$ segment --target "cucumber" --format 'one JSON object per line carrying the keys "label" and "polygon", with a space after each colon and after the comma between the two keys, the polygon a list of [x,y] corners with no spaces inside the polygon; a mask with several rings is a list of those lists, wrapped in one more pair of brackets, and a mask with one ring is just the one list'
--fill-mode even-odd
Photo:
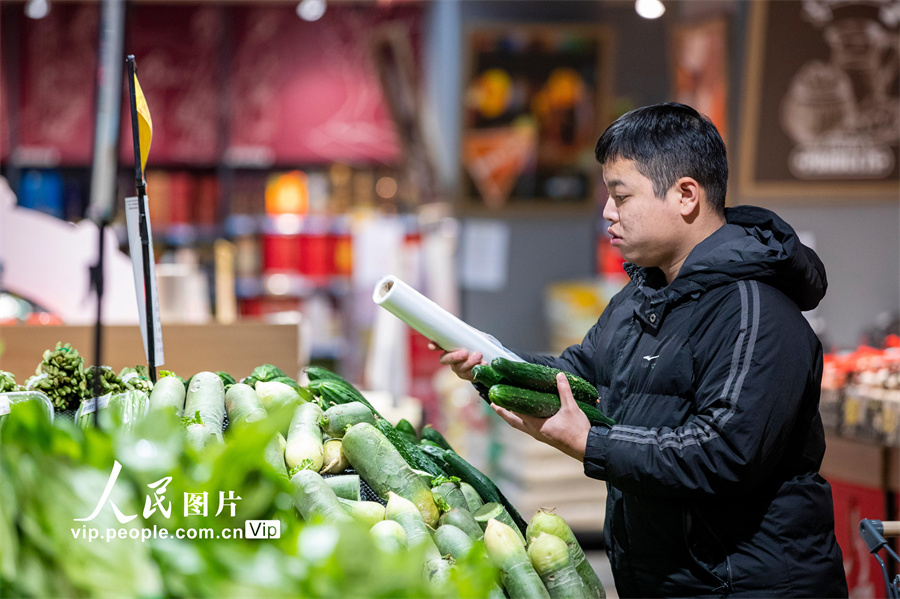
{"label": "cucumber", "polygon": [[[561,404],[560,398],[556,395],[508,385],[495,385],[489,389],[489,397],[492,403],[514,412],[541,418],[546,418],[555,414],[559,411]],[[592,425],[614,425],[615,421],[603,414],[599,409],[581,402],[575,402],[587,417]]]}
{"label": "cucumber", "polygon": [[458,484],[451,482],[445,482],[432,488],[432,493],[437,497],[441,497],[451,510],[452,508],[468,509],[468,504]]}
{"label": "cucumber", "polygon": [[503,586],[511,599],[551,599],[543,582],[531,563],[524,547],[521,543],[513,528],[492,518],[487,524],[485,531],[484,541],[487,553],[492,562],[500,571],[500,576]]}
{"label": "cucumber", "polygon": [[469,483],[462,481],[460,484],[460,488],[467,502],[468,510],[473,513],[479,509],[484,504],[483,500],[475,489]]}
{"label": "cucumber", "polygon": [[225,412],[225,395],[224,386],[219,376],[215,372],[204,371],[194,375],[191,379],[186,394],[184,408],[185,415],[193,415],[199,411],[200,418],[210,431],[221,437]]}
{"label": "cucumber", "polygon": [[538,537],[532,540],[528,548],[527,553],[532,564],[544,583],[552,599],[584,599],[584,585],[571,560],[565,541],[553,535],[542,532]]}
{"label": "cucumber", "polygon": [[356,521],[370,528],[378,522],[385,520],[385,506],[373,501],[357,501],[339,498],[339,502],[343,505],[348,514]]}
{"label": "cucumber", "polygon": [[509,383],[502,375],[489,365],[485,364],[479,364],[474,367],[472,371],[474,381],[483,385],[489,388],[496,384]]}
{"label": "cucumber", "polygon": [[325,411],[322,420],[322,430],[329,436],[333,438],[341,438],[348,427],[361,422],[375,423],[375,418],[373,412],[365,405],[357,401],[332,406]]}
{"label": "cucumber", "polygon": [[484,530],[490,520],[496,520],[502,522],[511,527],[519,538],[523,546],[527,545],[525,537],[514,523],[511,516],[501,504],[493,502],[485,504],[473,514],[474,520],[479,523]]}
{"label": "cucumber", "polygon": [[351,384],[344,381],[327,379],[310,382],[309,389],[316,397],[320,397],[323,408],[328,408],[332,406],[354,402],[361,403],[370,409],[374,415],[383,418],[380,414],[362,394]]}
{"label": "cucumber", "polygon": [[440,519],[440,525],[437,530],[446,525],[452,525],[464,531],[470,537],[475,541],[483,537],[483,529],[468,510],[458,508],[454,508],[442,515]]}
{"label": "cucumber", "polygon": [[292,497],[293,503],[305,521],[320,520],[327,523],[338,522],[350,522],[352,519],[333,491],[319,474],[311,470],[300,470],[290,479],[293,488]]}
{"label": "cucumber", "polygon": [[314,403],[302,403],[295,409],[287,437],[285,452],[285,459],[287,466],[291,469],[299,468],[313,470],[317,472],[322,468],[324,460],[323,438],[319,423],[322,416],[322,410]]}
{"label": "cucumber", "polygon": [[235,383],[225,392],[225,406],[229,421],[229,427],[257,421],[266,418],[267,412],[263,407],[254,388],[242,383]]}
{"label": "cucumber", "polygon": [[540,508],[537,513],[533,516],[525,534],[528,539],[537,538],[542,533],[550,534],[558,537],[566,543],[571,560],[584,585],[585,597],[589,599],[605,599],[606,595],[604,587],[588,561],[581,547],[570,528],[563,518]]}
{"label": "cucumber", "polygon": [[393,520],[384,520],[375,524],[370,528],[370,532],[377,546],[384,551],[391,553],[401,552],[407,550],[408,542],[406,532],[401,524]]}
{"label": "cucumber", "polygon": [[423,470],[430,473],[435,476],[446,476],[446,473],[422,450],[420,446],[407,440],[405,436],[394,428],[386,419],[377,419],[375,426],[390,442],[397,450],[408,464],[415,470]]}
{"label": "cucumber", "polygon": [[420,450],[430,458],[443,472],[450,473],[449,467],[443,455],[444,450],[436,444],[426,439],[421,441],[418,446]]}
{"label": "cucumber", "polygon": [[542,365],[525,362],[516,362],[500,357],[491,360],[491,367],[504,378],[508,380],[510,385],[547,393],[558,393],[556,375],[561,372],[565,374],[576,400],[593,405],[599,397],[596,387],[581,377],[558,369]]}
{"label": "cucumber", "polygon": [[184,410],[186,390],[182,381],[172,375],[158,379],[151,392],[149,397],[151,410],[167,408],[174,409],[178,416],[182,415]]}
{"label": "cucumber", "polygon": [[414,427],[407,419],[402,419],[398,421],[394,428],[398,431],[405,435],[410,442],[417,444],[419,441],[418,436]]}
{"label": "cucumber", "polygon": [[413,502],[417,507],[424,521],[430,526],[436,525],[440,514],[430,489],[414,471],[395,447],[379,429],[367,423],[352,425],[343,438],[343,450],[352,466],[380,497],[386,498],[391,491]]}
{"label": "cucumber", "polygon": [[265,448],[264,455],[265,462],[273,467],[277,473],[289,479],[284,457],[286,444],[284,436],[280,433],[276,434]]}
{"label": "cucumber", "polygon": [[458,561],[467,557],[475,546],[475,542],[462,530],[451,524],[444,524],[437,528],[434,534],[434,540],[442,556],[449,556]]}
{"label": "cucumber", "polygon": [[472,486],[483,501],[499,503],[504,506],[516,525],[520,532],[524,533],[527,527],[526,523],[518,512],[490,479],[452,450],[444,450],[443,455],[449,469],[448,473],[459,478]]}
{"label": "cucumber", "polygon": [[421,435],[423,441],[429,441],[442,449],[452,449],[452,448],[441,433],[429,425],[426,425]]}
{"label": "cucumber", "polygon": [[360,489],[360,477],[356,474],[349,474],[345,475],[331,476],[324,479],[336,495],[340,498],[358,501],[361,500]]}
{"label": "cucumber", "polygon": [[342,450],[342,441],[339,439],[329,439],[323,443],[323,465],[319,472],[323,474],[339,474],[348,468],[349,464]]}

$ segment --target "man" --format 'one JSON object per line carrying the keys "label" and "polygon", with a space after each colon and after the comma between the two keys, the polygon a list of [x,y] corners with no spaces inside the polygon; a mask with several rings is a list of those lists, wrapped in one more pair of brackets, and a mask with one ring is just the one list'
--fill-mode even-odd
{"label": "man", "polygon": [[[616,120],[600,137],[595,151],[609,194],[603,213],[614,246],[622,252],[631,281],[613,299],[581,344],[569,347],[558,358],[521,354],[521,358],[575,373],[598,386],[600,409],[616,421],[614,426],[591,426],[576,404],[564,376],[557,378],[562,407],[552,418],[538,419],[493,407],[509,424],[583,462],[585,475],[607,481],[608,495],[604,535],[617,590],[621,596],[848,596],[841,552],[835,540],[831,488],[817,473],[826,446],[818,409],[823,349],[800,311],[814,308],[825,294],[826,280],[823,265],[813,251],[801,244],[792,228],[771,212],[748,206],[724,209],[728,169],[724,144],[712,123],[688,106],[672,103],[639,108]],[[440,360],[466,380],[482,355],[462,349],[443,353]]]}

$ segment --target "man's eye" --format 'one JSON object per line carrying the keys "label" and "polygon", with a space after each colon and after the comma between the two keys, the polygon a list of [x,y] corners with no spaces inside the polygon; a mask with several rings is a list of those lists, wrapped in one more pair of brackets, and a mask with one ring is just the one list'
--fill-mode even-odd
{"label": "man's eye", "polygon": [[615,195],[614,198],[615,200],[620,202],[623,201],[627,198],[627,196],[621,195]]}

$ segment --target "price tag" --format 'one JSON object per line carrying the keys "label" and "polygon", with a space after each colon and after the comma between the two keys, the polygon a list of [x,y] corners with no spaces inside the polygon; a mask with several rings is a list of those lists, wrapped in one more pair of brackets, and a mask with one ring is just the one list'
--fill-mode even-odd
{"label": "price tag", "polygon": [[4,396],[0,396],[0,416],[10,414],[10,405],[8,397]]}
{"label": "price tag", "polygon": [[[144,266],[142,258],[142,248],[139,227],[139,201],[137,197],[125,198],[126,208],[126,227],[128,234],[128,241],[132,261],[135,290],[138,301],[138,309],[142,336],[144,344],[145,354],[149,362],[148,334],[154,334],[154,349],[155,357],[154,364],[159,367],[165,363],[164,356],[156,274],[155,273],[155,260],[152,239],[152,232],[148,231],[149,237],[149,275],[151,289],[145,291],[144,282]],[[145,293],[151,293],[151,311],[153,331],[147,331]],[[146,194],[143,198],[148,230],[150,226],[148,200]]]}
{"label": "price tag", "polygon": [[108,407],[111,394],[107,394],[98,398],[93,398],[82,403],[81,408],[81,414],[83,415],[92,413],[99,409],[104,409]]}

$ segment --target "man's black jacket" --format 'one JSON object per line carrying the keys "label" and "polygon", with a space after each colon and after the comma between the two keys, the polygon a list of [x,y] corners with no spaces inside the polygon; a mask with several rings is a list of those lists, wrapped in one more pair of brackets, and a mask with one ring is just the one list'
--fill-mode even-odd
{"label": "man's black jacket", "polygon": [[612,301],[580,345],[570,347],[558,358],[524,354],[522,358],[573,372],[594,383],[600,392],[599,408],[618,423],[611,428],[596,426],[590,432],[583,467],[588,476],[608,481],[605,541],[620,596],[698,596],[715,595],[832,597],[848,595],[840,550],[835,539],[831,488],[817,473],[825,450],[823,427],[818,411],[823,348],[800,311],[815,308],[827,289],[824,267],[813,251],[801,244],[793,230],[774,213],[755,207],[739,207],[726,210],[727,224],[693,249],[675,280],[668,286],[660,270],[625,266],[632,280]]}

